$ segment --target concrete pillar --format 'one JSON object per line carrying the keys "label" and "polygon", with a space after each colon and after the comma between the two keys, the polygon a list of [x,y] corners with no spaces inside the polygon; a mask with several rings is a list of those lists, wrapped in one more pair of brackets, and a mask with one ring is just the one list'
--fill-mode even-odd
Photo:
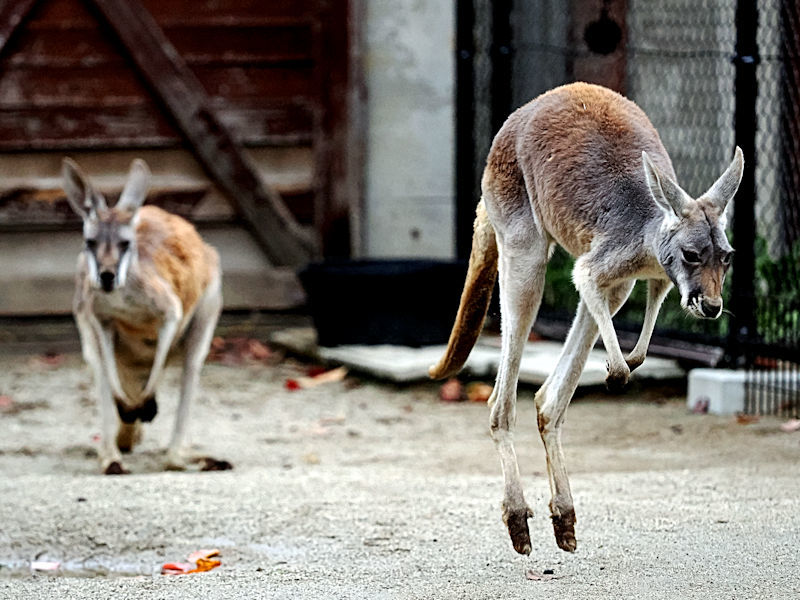
{"label": "concrete pillar", "polygon": [[361,255],[368,258],[453,258],[455,251],[454,144],[455,80],[454,44],[455,36],[455,3],[435,0],[371,0],[365,3],[364,72],[367,95],[367,126],[364,211]]}

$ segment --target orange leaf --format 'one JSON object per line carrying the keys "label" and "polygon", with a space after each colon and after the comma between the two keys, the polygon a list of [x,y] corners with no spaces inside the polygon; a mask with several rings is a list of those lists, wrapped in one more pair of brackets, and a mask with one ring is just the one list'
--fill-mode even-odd
{"label": "orange leaf", "polygon": [[753,415],[738,413],[736,416],[737,423],[744,425],[746,425],[758,422],[761,418],[757,415]]}
{"label": "orange leaf", "polygon": [[303,388],[312,388],[323,384],[341,381],[345,378],[348,372],[347,368],[342,366],[331,370],[320,373],[312,377],[302,377],[297,380],[297,383]]}
{"label": "orange leaf", "polygon": [[188,561],[192,562],[196,562],[201,559],[208,559],[219,555],[220,551],[217,549],[202,549],[191,553],[188,557]]}
{"label": "orange leaf", "polygon": [[189,573],[196,566],[192,563],[165,563],[161,569],[161,573],[167,575],[176,575]]}
{"label": "orange leaf", "polygon": [[165,575],[179,575],[209,571],[221,565],[221,561],[211,558],[219,555],[220,551],[217,549],[203,549],[191,553],[188,558],[189,562],[181,562],[165,563],[161,569],[161,573]]}
{"label": "orange leaf", "polygon": [[466,393],[467,397],[470,402],[487,402],[493,390],[493,386],[480,382],[474,382],[466,385]]}
{"label": "orange leaf", "polygon": [[204,572],[209,571],[221,565],[221,561],[220,560],[205,558],[200,558],[197,562],[197,567],[188,573],[200,572]]}

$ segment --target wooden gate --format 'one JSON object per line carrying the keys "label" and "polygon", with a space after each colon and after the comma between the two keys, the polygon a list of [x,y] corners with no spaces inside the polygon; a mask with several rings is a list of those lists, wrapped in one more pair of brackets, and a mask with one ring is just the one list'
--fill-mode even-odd
{"label": "wooden gate", "polygon": [[349,248],[347,221],[355,176],[347,167],[349,63],[348,1],[313,0],[274,2],[247,0],[0,0],[0,280],[0,315],[68,312],[75,258],[80,245],[79,223],[66,204],[59,177],[62,156],[72,155],[111,198],[119,193],[131,158],[139,155],[149,162],[155,178],[150,201],[191,219],[222,252],[227,308],[290,308],[304,301],[294,270],[320,254],[346,254]]}

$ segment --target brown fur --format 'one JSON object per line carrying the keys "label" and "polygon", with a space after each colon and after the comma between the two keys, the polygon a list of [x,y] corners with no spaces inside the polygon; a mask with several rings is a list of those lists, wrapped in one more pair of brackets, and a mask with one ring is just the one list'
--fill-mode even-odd
{"label": "brown fur", "polygon": [[[139,211],[139,221],[136,228],[140,274],[132,284],[143,287],[145,292],[156,297],[163,287],[171,290],[178,296],[185,316],[191,316],[199,298],[219,269],[219,257],[215,249],[205,243],[191,224],[184,219],[154,206],[144,206]],[[135,315],[115,315],[112,319],[117,337],[117,362],[123,386],[129,393],[128,403],[136,406],[135,395],[144,385],[155,353],[155,345],[162,322],[156,313],[147,317],[139,313]]]}
{"label": "brown fur", "polygon": [[473,243],[466,280],[454,326],[445,353],[437,364],[429,369],[429,374],[432,378],[439,379],[454,375],[463,365],[470,353],[478,337],[487,312],[497,277],[497,248],[493,230],[486,217],[485,210],[481,203],[478,208],[474,226]]}
{"label": "brown fur", "polygon": [[[483,198],[478,206],[469,267],[456,321],[443,357],[429,372],[433,378],[451,377],[462,367],[478,337],[486,312],[495,278],[499,277],[502,320],[502,346],[495,387],[488,402],[491,407],[490,428],[501,462],[504,479],[503,517],[516,552],[527,554],[531,550],[527,520],[531,513],[524,497],[513,438],[518,377],[522,353],[542,297],[547,262],[556,242],[576,258],[572,276],[581,301],[556,366],[535,396],[539,428],[545,449],[552,496],[550,506],[554,533],[560,549],[575,551],[575,512],[561,446],[561,429],[565,412],[594,343],[600,335],[608,355],[608,388],[622,390],[633,370],[643,362],[661,304],[672,285],[677,286],[683,307],[695,317],[716,318],[722,313],[721,288],[732,251],[724,232],[724,210],[736,191],[743,172],[744,159],[738,147],[729,167],[700,200],[691,199],[679,186],[669,157],[649,119],[635,104],[609,89],[577,82],[546,93],[514,112],[496,135],[488,156],[482,183]],[[612,318],[629,295],[636,279],[648,280],[648,299],[643,326],[635,347],[626,358],[620,349]]]}
{"label": "brown fur", "polygon": [[129,451],[140,437],[140,423],[152,420],[157,412],[155,393],[168,358],[177,353],[183,354],[183,375],[175,425],[167,453],[169,468],[183,468],[187,414],[198,385],[199,372],[207,354],[222,304],[219,256],[213,248],[206,244],[188,221],[154,206],[143,206],[150,180],[149,169],[142,160],[133,161],[127,182],[115,207],[108,208],[105,198],[94,190],[73,160],[65,159],[62,169],[68,201],[84,221],[85,247],[79,258],[74,310],[86,359],[93,368],[103,424],[103,443],[100,452],[101,465],[111,473],[125,472],[120,461],[120,450]]}
{"label": "brown fur", "polygon": [[140,251],[140,262],[150,262],[158,274],[173,290],[181,300],[184,312],[190,312],[207,286],[218,266],[218,257],[215,250],[203,242],[195,228],[184,219],[154,206],[143,206],[139,212],[139,221],[136,230]]}
{"label": "brown fur", "polygon": [[[574,257],[588,252],[592,240],[606,229],[603,222],[597,222],[595,204],[585,204],[586,200],[596,198],[599,178],[594,171],[612,172],[619,181],[644,190],[641,172],[641,151],[647,151],[657,166],[674,178],[674,170],[657,132],[637,105],[613,91],[583,83],[576,83],[549,91],[513,113],[498,134],[490,152],[485,177],[492,188],[503,187],[496,196],[500,202],[513,198],[513,205],[501,208],[509,212],[528,211],[520,205],[532,202],[535,214],[541,217],[543,229]],[[531,193],[530,199],[517,193],[524,172],[530,179],[524,182]]]}

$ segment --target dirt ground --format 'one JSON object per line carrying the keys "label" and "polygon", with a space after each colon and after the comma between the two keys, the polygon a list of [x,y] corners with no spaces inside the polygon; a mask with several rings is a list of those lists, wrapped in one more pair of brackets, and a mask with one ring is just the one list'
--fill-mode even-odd
{"label": "dirt ground", "polygon": [[[123,477],[99,476],[96,453],[100,426],[87,370],[78,354],[55,356],[0,354],[0,497],[0,598],[704,598],[791,598],[799,594],[800,480],[798,476],[800,433],[783,433],[775,417],[743,425],[734,418],[689,414],[678,391],[642,384],[619,399],[600,392],[580,395],[569,408],[564,443],[576,502],[578,551],[569,555],[556,548],[548,518],[549,491],[530,389],[522,389],[518,417],[517,449],[534,518],[530,521],[534,550],[529,558],[514,554],[500,517],[501,472],[488,431],[486,404],[440,402],[436,383],[394,386],[353,376],[311,389],[287,390],[286,381],[305,375],[309,366],[274,354],[264,360],[206,364],[190,427],[194,452],[230,460],[236,468],[227,472],[163,472],[163,451],[173,422],[179,371],[171,367],[159,393],[160,412],[125,465],[134,473]],[[210,572],[169,577],[159,574],[162,563],[183,560],[191,551],[212,547],[221,550],[222,565]],[[31,572],[31,561],[58,561],[56,572]]]}

